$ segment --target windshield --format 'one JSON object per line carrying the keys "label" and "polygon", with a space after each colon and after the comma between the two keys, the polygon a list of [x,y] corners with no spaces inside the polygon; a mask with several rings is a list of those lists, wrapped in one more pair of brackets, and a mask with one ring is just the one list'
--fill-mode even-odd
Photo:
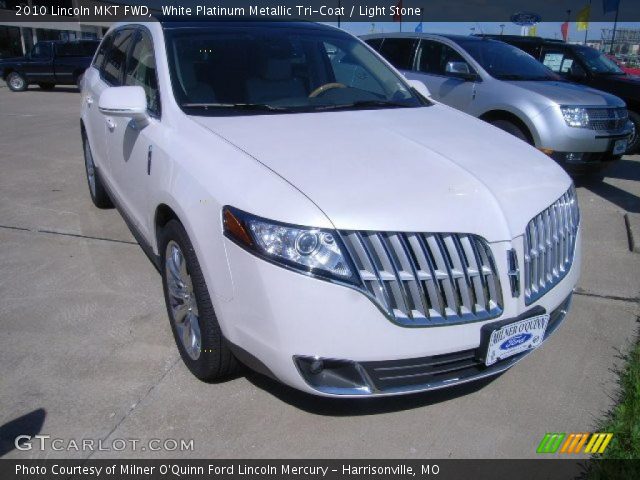
{"label": "windshield", "polygon": [[623,75],[626,73],[613,61],[600,52],[590,47],[582,47],[580,48],[576,48],[576,52],[591,72],[602,74]]}
{"label": "windshield", "polygon": [[559,80],[559,77],[524,51],[505,43],[491,40],[461,40],[457,42],[493,77],[502,80]]}
{"label": "windshield", "polygon": [[358,40],[341,32],[306,28],[288,28],[261,26],[229,26],[210,28],[180,28],[167,30],[166,37],[172,84],[177,101],[187,113],[212,115],[233,113],[264,112],[319,111],[335,109],[418,107],[428,103],[410,89],[400,76],[387,67],[380,59]]}

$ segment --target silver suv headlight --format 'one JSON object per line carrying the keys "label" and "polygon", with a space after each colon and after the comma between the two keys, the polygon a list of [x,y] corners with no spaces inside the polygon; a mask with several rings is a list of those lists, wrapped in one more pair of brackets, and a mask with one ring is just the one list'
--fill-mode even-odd
{"label": "silver suv headlight", "polygon": [[288,267],[313,276],[332,279],[351,284],[361,283],[352,262],[338,234],[331,230],[291,225],[255,216],[226,205],[223,210],[223,220],[225,236],[252,253],[273,263]]}
{"label": "silver suv headlight", "polygon": [[564,119],[568,126],[572,127],[581,128],[589,128],[589,115],[587,109],[583,107],[569,106],[561,106],[560,108],[563,115]]}

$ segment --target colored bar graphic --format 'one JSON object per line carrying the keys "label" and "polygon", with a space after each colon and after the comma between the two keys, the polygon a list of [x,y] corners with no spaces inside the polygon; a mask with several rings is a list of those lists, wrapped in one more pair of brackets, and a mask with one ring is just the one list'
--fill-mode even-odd
{"label": "colored bar graphic", "polygon": [[602,454],[610,442],[613,436],[613,433],[569,433],[551,432],[545,434],[536,451],[537,453],[548,454],[558,453],[569,454],[577,454],[582,452],[584,446],[584,453],[595,454]]}

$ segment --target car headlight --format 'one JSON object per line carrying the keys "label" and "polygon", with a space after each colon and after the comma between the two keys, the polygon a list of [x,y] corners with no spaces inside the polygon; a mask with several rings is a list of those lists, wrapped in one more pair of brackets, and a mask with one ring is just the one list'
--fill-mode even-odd
{"label": "car headlight", "polygon": [[351,284],[359,284],[359,280],[351,260],[341,239],[335,231],[317,228],[289,225],[255,216],[226,205],[223,210],[223,220],[225,236],[252,253],[264,259],[314,276],[328,278]]}
{"label": "car headlight", "polygon": [[587,109],[583,107],[561,106],[560,108],[563,115],[564,119],[568,126],[572,127],[581,128],[587,128],[589,125],[589,117]]}

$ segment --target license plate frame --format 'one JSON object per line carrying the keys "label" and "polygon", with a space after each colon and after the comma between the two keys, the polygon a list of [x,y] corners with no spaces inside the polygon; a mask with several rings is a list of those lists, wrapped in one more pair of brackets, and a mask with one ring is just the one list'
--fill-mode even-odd
{"label": "license plate frame", "polygon": [[550,315],[543,311],[538,311],[529,315],[518,318],[501,321],[483,326],[481,334],[482,338],[480,349],[480,360],[488,367],[500,361],[521,353],[535,349],[544,341],[544,337],[549,324]]}
{"label": "license plate frame", "polygon": [[620,139],[616,140],[613,142],[612,151],[613,155],[624,155],[628,147],[628,139],[624,138],[626,139]]}

